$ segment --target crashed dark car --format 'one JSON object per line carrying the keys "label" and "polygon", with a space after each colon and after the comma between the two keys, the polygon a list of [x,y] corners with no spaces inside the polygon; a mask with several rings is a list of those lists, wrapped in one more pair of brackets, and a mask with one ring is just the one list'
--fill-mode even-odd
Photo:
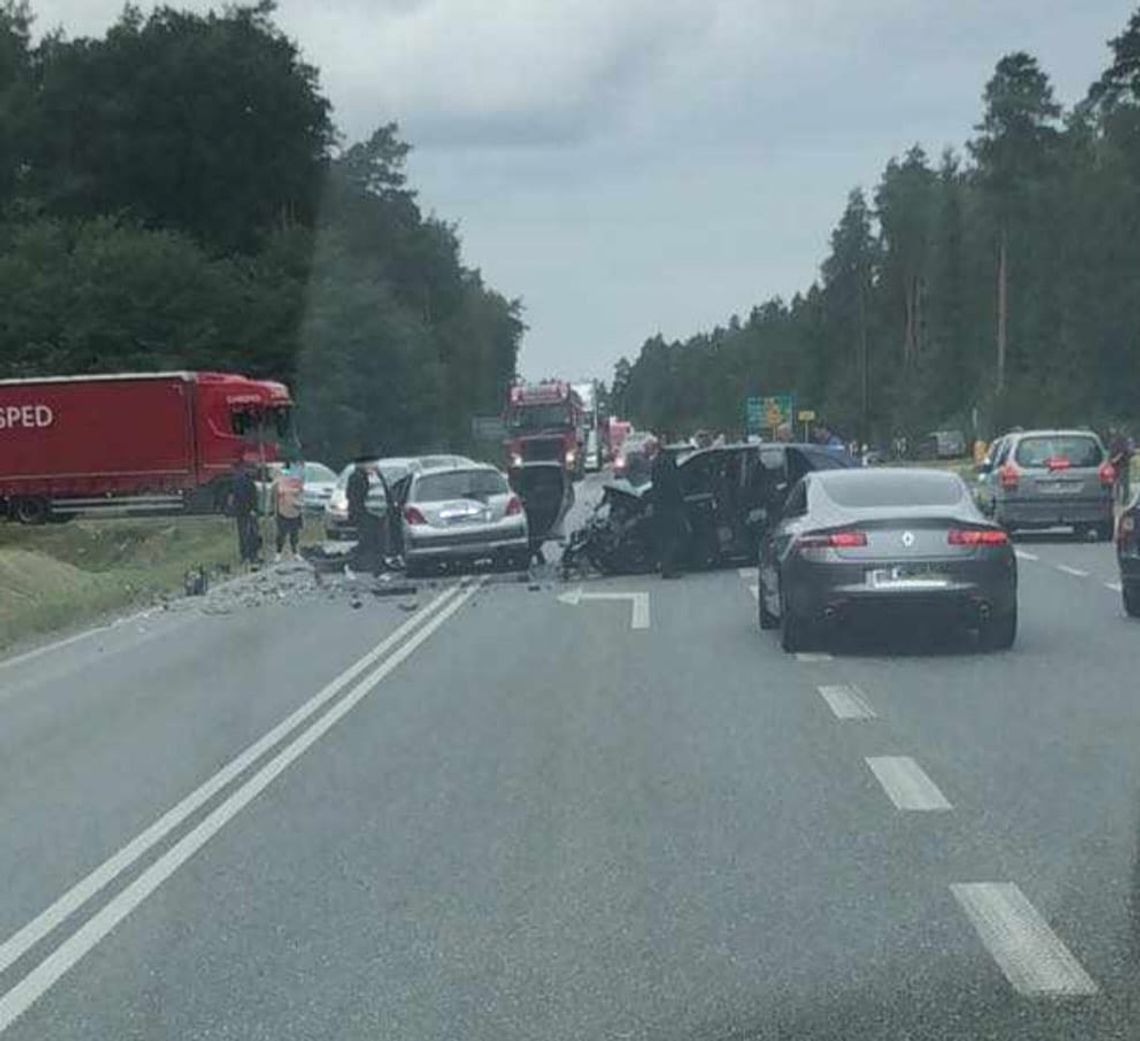
{"label": "crashed dark car", "polygon": [[[760,542],[770,518],[778,517],[790,488],[809,471],[852,468],[858,465],[846,453],[815,445],[761,443],[725,445],[696,451],[680,459],[678,465],[689,531],[685,555],[690,568],[712,568],[735,563],[755,563]],[[584,526],[573,534],[564,557],[564,569],[571,570],[587,562],[604,573],[635,573],[653,569],[652,484],[635,485],[623,480],[606,485],[602,501]]]}
{"label": "crashed dark car", "polygon": [[573,477],[560,462],[530,462],[509,468],[507,476],[511,487],[521,500],[527,517],[531,555],[541,557],[541,546],[548,540],[561,539],[564,535],[563,521],[575,502]]}

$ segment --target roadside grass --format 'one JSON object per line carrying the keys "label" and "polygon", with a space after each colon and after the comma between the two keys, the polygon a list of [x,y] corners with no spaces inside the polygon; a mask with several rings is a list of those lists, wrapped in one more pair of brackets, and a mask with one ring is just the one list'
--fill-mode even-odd
{"label": "roadside grass", "polygon": [[[0,521],[0,647],[6,647],[29,638],[78,626],[121,611],[148,606],[161,597],[182,591],[186,570],[200,565],[213,573],[226,566],[237,569],[237,551],[233,520],[225,517],[182,517],[76,520],[65,524],[30,527]],[[305,542],[319,539],[320,521],[306,518]],[[272,521],[263,520],[262,528],[267,550],[272,550]]]}

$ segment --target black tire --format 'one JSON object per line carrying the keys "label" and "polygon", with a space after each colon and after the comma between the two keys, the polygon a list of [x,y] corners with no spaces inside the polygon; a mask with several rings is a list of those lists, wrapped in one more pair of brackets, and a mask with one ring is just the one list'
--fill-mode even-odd
{"label": "black tire", "polygon": [[1096,535],[1097,541],[1112,541],[1114,534],[1114,525],[1112,521],[1107,521],[1102,523],[1098,526]]}
{"label": "black tire", "polygon": [[50,509],[47,500],[39,497],[21,497],[14,500],[11,509],[11,516],[20,523],[27,525],[40,525],[46,523],[50,514]]}
{"label": "black tire", "polygon": [[803,649],[804,643],[803,633],[804,625],[803,621],[797,618],[788,606],[786,598],[781,594],[781,613],[779,619],[780,642],[783,650],[787,653],[795,653]]}
{"label": "black tire", "polygon": [[992,616],[983,623],[980,630],[980,638],[983,648],[990,651],[1007,650],[1014,644],[1016,638],[1018,619],[1018,615],[1016,606],[1007,612]]}
{"label": "black tire", "polygon": [[765,605],[763,582],[761,580],[758,590],[758,612],[759,628],[763,631],[770,631],[779,627],[779,618],[770,612]]}
{"label": "black tire", "polygon": [[1124,610],[1129,617],[1140,617],[1140,583],[1130,583],[1122,585],[1122,599]]}

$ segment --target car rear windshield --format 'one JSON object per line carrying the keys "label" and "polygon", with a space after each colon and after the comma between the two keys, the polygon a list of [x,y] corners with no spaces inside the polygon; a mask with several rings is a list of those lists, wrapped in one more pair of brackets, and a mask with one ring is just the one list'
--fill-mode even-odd
{"label": "car rear windshield", "polygon": [[1096,467],[1101,464],[1103,457],[1102,449],[1095,438],[1084,435],[1042,435],[1023,438],[1018,443],[1015,455],[1016,462],[1022,467],[1045,467],[1050,459],[1066,460],[1071,467]]}
{"label": "car rear windshield", "polygon": [[437,502],[451,499],[466,498],[484,499],[492,495],[506,494],[508,490],[507,482],[500,473],[490,470],[465,470],[425,475],[417,482],[414,490],[413,501],[422,502]]}
{"label": "car rear windshield", "polygon": [[857,470],[836,473],[821,483],[826,494],[837,505],[850,508],[949,506],[957,505],[963,497],[963,487],[959,478],[950,474],[900,470],[892,472],[882,471]]}

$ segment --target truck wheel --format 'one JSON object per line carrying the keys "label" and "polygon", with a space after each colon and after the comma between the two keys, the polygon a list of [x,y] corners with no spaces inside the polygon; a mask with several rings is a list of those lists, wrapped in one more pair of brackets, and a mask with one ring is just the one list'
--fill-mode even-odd
{"label": "truck wheel", "polygon": [[12,507],[12,515],[19,523],[27,525],[39,525],[46,522],[50,512],[47,500],[39,497],[22,497],[14,500]]}

